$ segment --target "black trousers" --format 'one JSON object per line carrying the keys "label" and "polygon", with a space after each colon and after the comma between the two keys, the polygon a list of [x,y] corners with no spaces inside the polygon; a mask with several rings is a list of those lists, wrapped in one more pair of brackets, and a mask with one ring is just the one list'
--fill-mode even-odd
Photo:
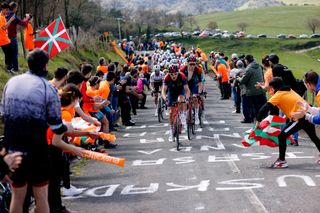
{"label": "black trousers", "polygon": [[130,116],[131,109],[131,105],[129,99],[130,98],[119,97],[119,104],[121,111],[121,115],[122,123],[124,124],[129,121],[131,120],[131,114]]}
{"label": "black trousers", "polygon": [[288,123],[278,136],[279,142],[279,159],[281,160],[285,160],[286,146],[287,148],[286,140],[289,136],[297,132],[302,129],[306,132],[309,137],[315,144],[319,152],[320,152],[320,140],[318,136],[316,134],[315,126],[303,118],[296,121],[292,121]]}
{"label": "black trousers", "polygon": [[58,212],[62,207],[62,202],[61,198],[60,185],[64,171],[63,165],[65,160],[61,149],[59,149],[53,146],[50,146],[49,150],[50,156],[50,176],[48,190],[48,199],[49,203],[50,211],[52,213]]}
{"label": "black trousers", "polygon": [[10,42],[9,44],[1,46],[2,49],[4,53],[5,57],[5,63],[7,70],[11,70],[13,67],[13,50],[12,45]]}

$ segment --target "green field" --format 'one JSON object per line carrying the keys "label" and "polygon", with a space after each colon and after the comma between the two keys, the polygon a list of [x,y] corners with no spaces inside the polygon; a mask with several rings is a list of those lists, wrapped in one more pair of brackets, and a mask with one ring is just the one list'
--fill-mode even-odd
{"label": "green field", "polygon": [[236,39],[232,40],[228,39],[210,39],[212,38],[204,39],[193,38],[191,39],[180,39],[176,41],[184,44],[188,47],[199,47],[208,54],[211,51],[219,52],[223,52],[230,57],[232,53],[237,53],[238,55],[245,54],[252,54],[256,59],[260,63],[263,56],[271,53],[275,53],[279,55],[281,63],[289,67],[294,73],[296,77],[301,79],[304,73],[312,69],[316,71],[320,72],[320,62],[317,60],[320,59],[320,49],[315,50],[304,53],[296,53],[297,50],[301,50],[320,45],[320,40],[314,39],[295,39],[291,40],[271,39]]}
{"label": "green field", "polygon": [[[311,31],[306,27],[306,23],[309,18],[320,18],[320,6],[288,6],[284,7],[271,7],[256,9],[252,9],[240,11],[226,12],[217,12],[196,16],[194,17],[202,29],[206,27],[209,21],[213,21],[217,22],[219,29],[223,30],[227,30],[231,32],[239,31],[240,30],[236,25],[241,22],[245,22],[248,24],[248,28],[246,30],[246,34],[260,34],[275,35],[283,33],[286,34],[311,34]],[[316,31],[320,33],[320,28]]]}

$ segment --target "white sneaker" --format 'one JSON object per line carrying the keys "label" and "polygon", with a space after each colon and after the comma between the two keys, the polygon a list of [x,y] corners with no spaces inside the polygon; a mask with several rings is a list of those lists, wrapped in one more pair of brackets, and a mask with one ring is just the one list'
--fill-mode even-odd
{"label": "white sneaker", "polygon": [[184,112],[180,113],[180,116],[181,124],[185,126],[186,124],[186,114],[187,113]]}
{"label": "white sneaker", "polygon": [[62,196],[64,196],[69,197],[78,195],[82,193],[83,191],[83,189],[79,189],[71,185],[70,184],[70,188],[68,189],[64,187],[62,187]]}
{"label": "white sneaker", "polygon": [[195,124],[198,125],[200,124],[199,115],[196,114],[195,117]]}
{"label": "white sneaker", "polygon": [[168,116],[169,116],[169,114],[167,110],[165,110],[165,115]]}

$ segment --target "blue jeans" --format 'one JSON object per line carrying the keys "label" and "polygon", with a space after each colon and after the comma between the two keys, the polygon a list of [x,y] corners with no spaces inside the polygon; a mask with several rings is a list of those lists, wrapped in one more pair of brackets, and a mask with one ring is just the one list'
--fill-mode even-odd
{"label": "blue jeans", "polygon": [[11,38],[10,41],[11,39],[12,51],[12,60],[13,68],[16,72],[19,68],[18,63],[18,42],[17,38]]}
{"label": "blue jeans", "polygon": [[241,96],[242,100],[242,111],[244,116],[244,120],[250,122],[252,122],[254,118],[253,113],[251,109],[250,104],[249,97],[245,95],[243,95]]}

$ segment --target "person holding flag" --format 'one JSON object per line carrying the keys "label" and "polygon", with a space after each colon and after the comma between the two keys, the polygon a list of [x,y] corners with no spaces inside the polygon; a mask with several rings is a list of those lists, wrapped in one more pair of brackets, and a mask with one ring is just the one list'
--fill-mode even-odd
{"label": "person holding flag", "polygon": [[[295,92],[283,83],[283,79],[279,77],[275,77],[269,82],[269,86],[268,90],[270,95],[272,96],[265,105],[263,105],[259,112],[257,116],[257,121],[256,126],[259,127],[261,120],[267,116],[268,112],[276,107],[280,109],[290,121],[286,125],[281,131],[278,136],[279,144],[279,157],[271,166],[271,168],[287,168],[288,166],[287,162],[285,159],[286,148],[287,146],[286,139],[291,135],[299,130],[303,129],[314,143],[319,151],[320,153],[320,140],[316,133],[314,124],[312,124],[303,118],[298,119],[293,116],[294,113],[300,111],[301,107],[296,103],[300,102],[306,104],[305,100]],[[319,164],[320,162],[318,159],[317,163]]]}

